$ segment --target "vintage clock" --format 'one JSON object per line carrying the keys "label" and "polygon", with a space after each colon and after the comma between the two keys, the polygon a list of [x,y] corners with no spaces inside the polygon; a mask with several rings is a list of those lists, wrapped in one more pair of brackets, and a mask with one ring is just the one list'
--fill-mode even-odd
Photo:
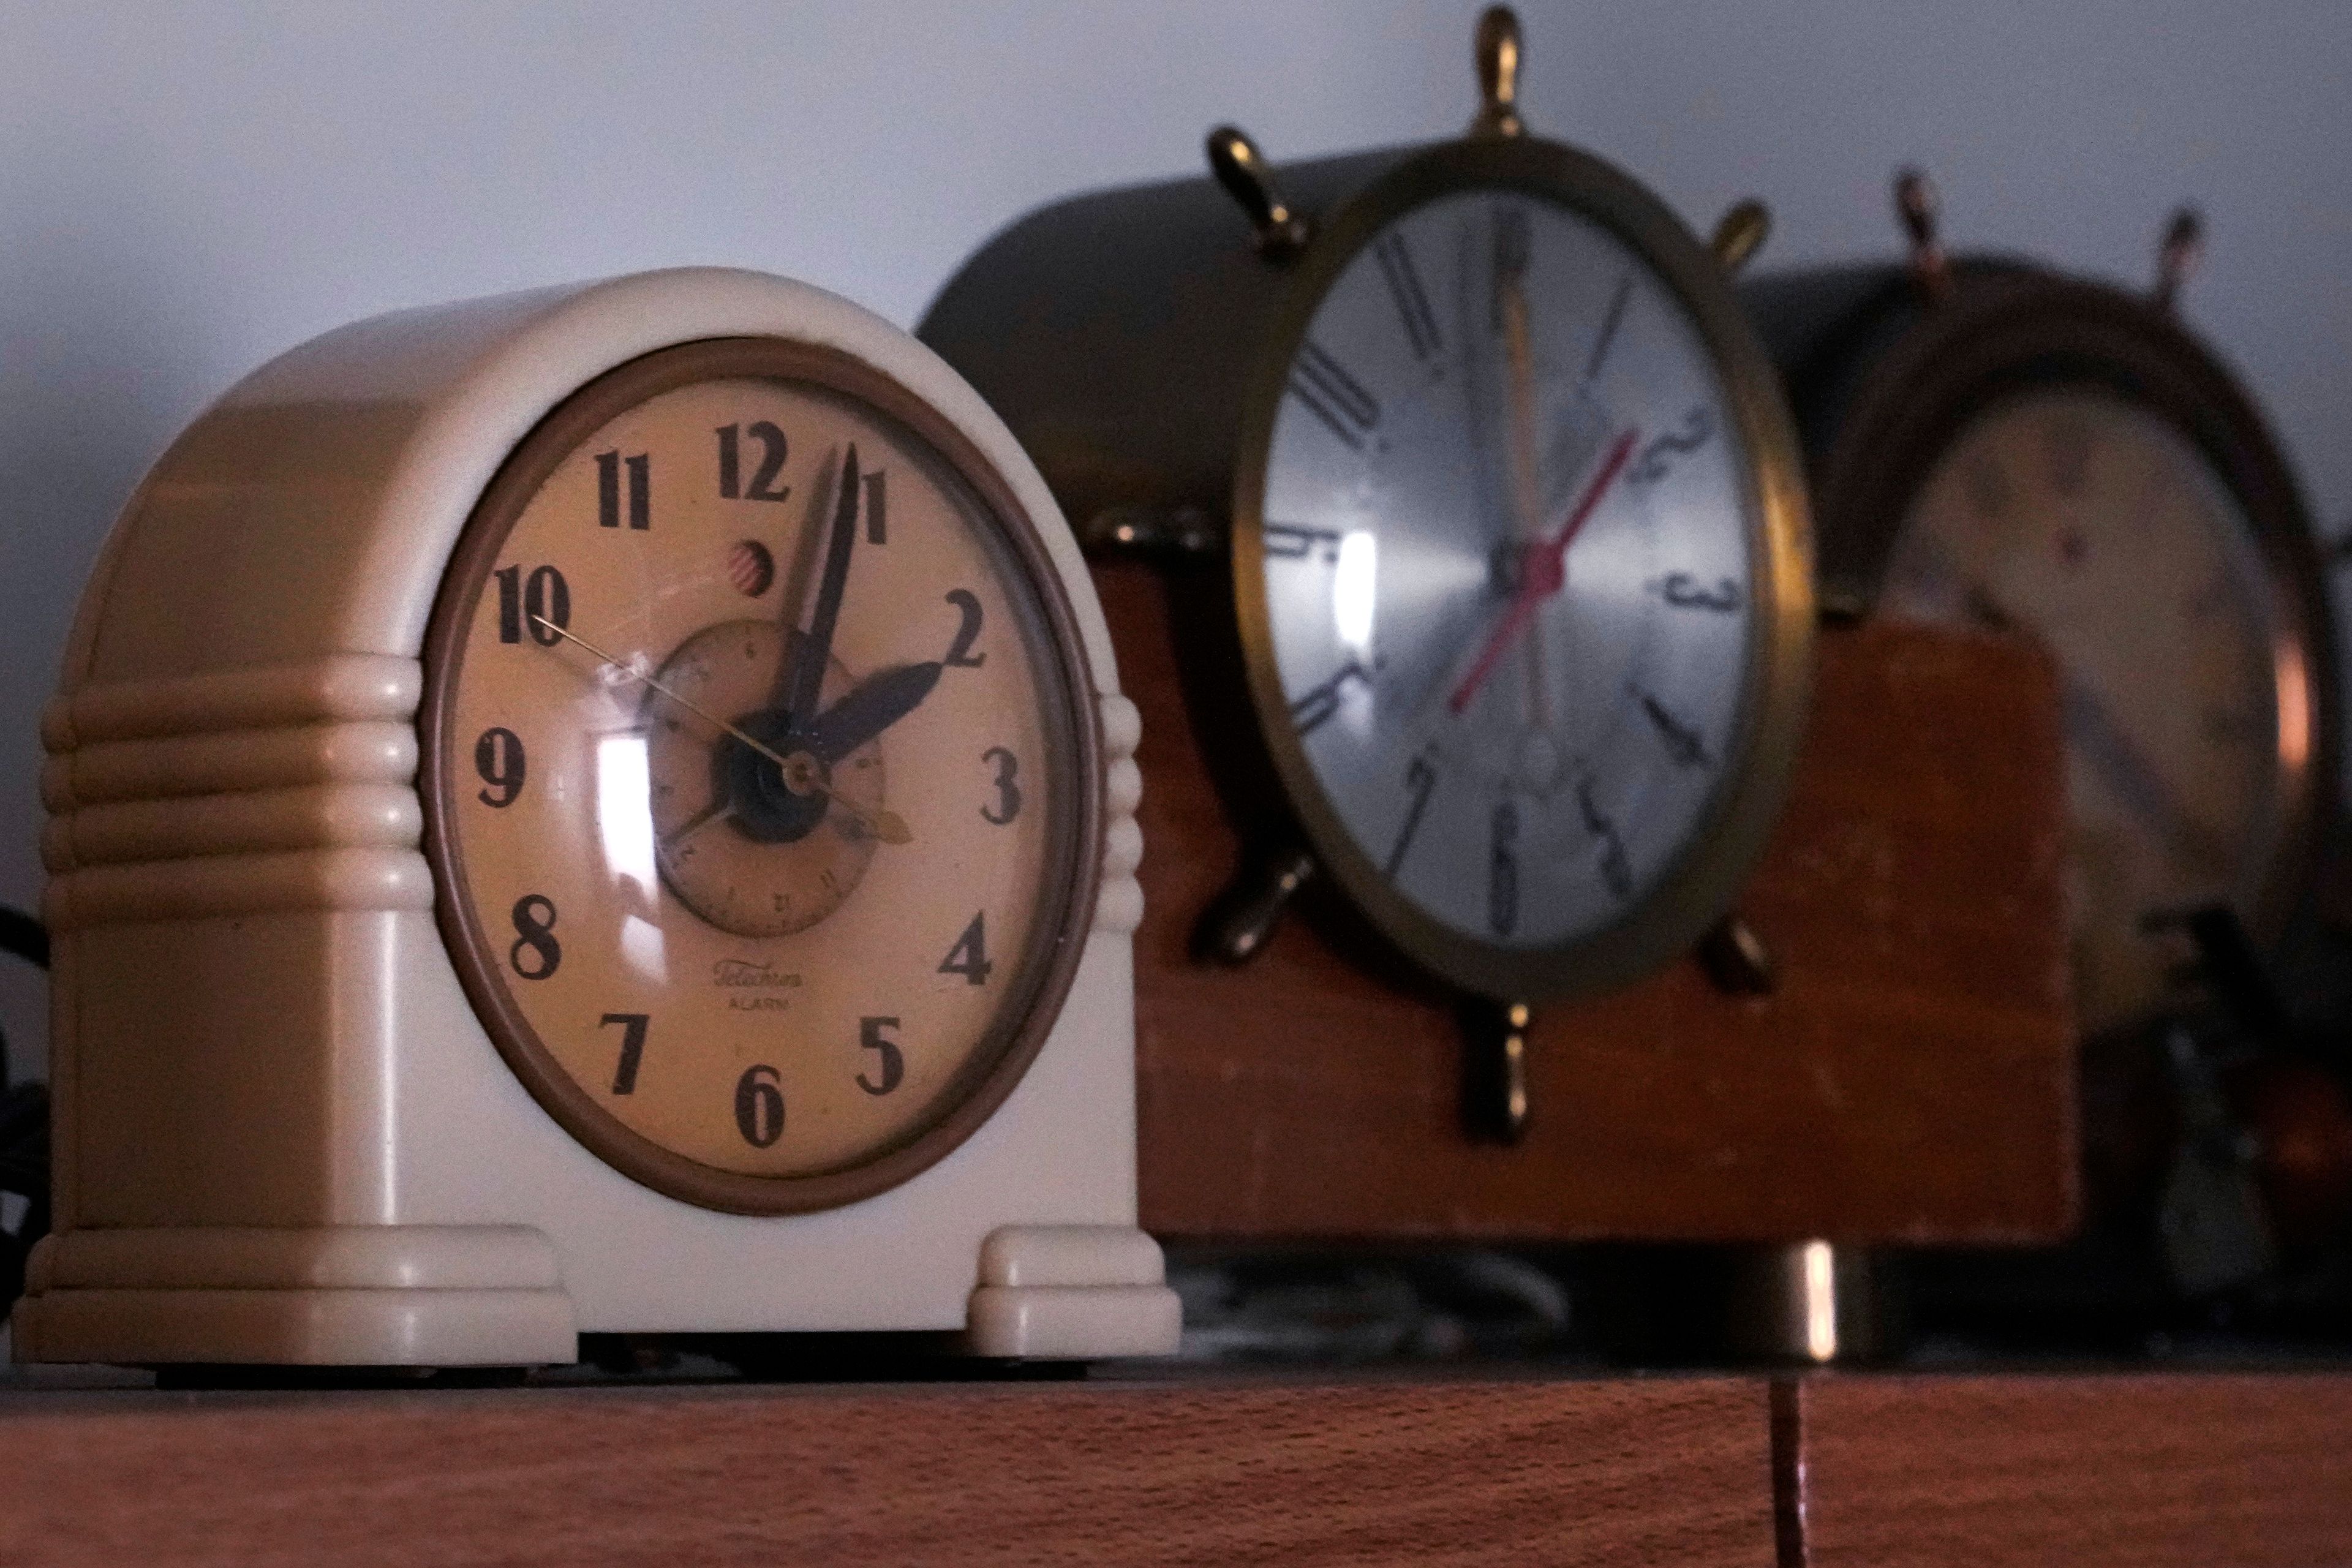
{"label": "vintage clock", "polygon": [[2335,800],[2341,703],[2320,558],[2294,480],[2250,397],[2174,316],[2173,300],[2200,243],[2197,218],[2183,211],[2164,233],[2156,287],[2147,298],[2009,258],[1948,258],[1939,245],[1932,189],[1916,171],[1896,179],[1896,207],[1914,246],[1910,262],[1753,277],[1742,290],[1788,379],[1813,481],[1825,607],[2026,631],[2047,643],[2062,667],[2068,759],[2070,900],[2076,1011],[2087,1036],[2134,1028],[2175,1005],[2195,956],[2181,918],[2200,907],[2227,905],[2264,942],[2276,943],[2307,898],[2317,836]]}
{"label": "vintage clock", "polygon": [[577,1331],[957,1331],[978,1354],[1059,1358],[1172,1351],[1177,1305],[1135,1215],[1129,933],[1139,917],[1136,729],[1073,538],[1022,450],[969,388],[912,338],[821,290],[748,272],[687,269],[391,315],[331,333],[255,372],[174,443],[130,503],[88,590],[45,732],[56,982],[57,1218],[16,1321],[26,1360],[449,1365],[571,1361]]}
{"label": "vintage clock", "polygon": [[1232,679],[1205,679],[1202,728],[1244,731],[1264,765],[1226,803],[1264,845],[1259,863],[1210,921],[1208,945],[1235,959],[1255,951],[1282,900],[1309,876],[1328,877],[1349,911],[1428,975],[1493,1005],[1481,1125],[1511,1137],[1526,1116],[1522,1046],[1528,1005],[1625,983],[1690,948],[1724,919],[1775,817],[1801,729],[1812,625],[1806,514],[1796,448],[1769,363],[1739,312],[1727,277],[1764,236],[1760,207],[1737,208],[1711,249],[1625,174],[1521,125],[1517,25],[1498,6],[1481,21],[1476,53],[1485,105],[1462,140],[1334,159],[1269,174],[1253,143],[1230,128],[1211,134],[1209,179],[1087,195],[1031,214],[985,246],[944,289],[919,331],[1006,416],[1091,543],[1197,550],[1230,564],[1219,607],[1235,653]]}

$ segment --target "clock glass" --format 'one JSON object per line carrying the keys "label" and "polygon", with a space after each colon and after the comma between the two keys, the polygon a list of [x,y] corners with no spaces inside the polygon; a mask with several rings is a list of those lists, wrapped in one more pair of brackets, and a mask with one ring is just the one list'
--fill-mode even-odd
{"label": "clock glass", "polygon": [[471,999],[518,1075],[567,1131],[629,1174],[676,1197],[749,1213],[825,1207],[894,1184],[944,1154],[1011,1090],[1066,991],[1091,906],[1100,776],[1090,685],[1055,573],[1012,493],[950,427],[896,384],[843,356],[780,341],[725,340],[667,350],[610,373],[562,406],[516,449],[467,525],[435,611],[424,732],[440,919]]}
{"label": "clock glass", "polygon": [[1753,636],[1751,549],[1763,526],[1740,426],[1701,328],[1667,279],[1612,229],[1565,205],[1513,187],[1464,189],[1406,209],[1356,251],[1311,313],[1270,437],[1260,534],[1266,636],[1290,721],[1276,745],[1296,748],[1350,851],[1389,895],[1459,939],[1513,952],[1561,948],[1623,921],[1653,893],[1699,834],[1739,742]]}
{"label": "clock glass", "polygon": [[2169,915],[2220,901],[2251,915],[2275,867],[2288,780],[2310,760],[2311,699],[2297,642],[2281,635],[2271,579],[2249,518],[2211,465],[2168,420],[2099,387],[2055,385],[1995,403],[1959,428],[1915,496],[1890,557],[1880,604],[1889,615],[2030,631],[2052,648],[2061,668],[2068,754],[2069,864],[2076,1006],[2086,1033],[2132,1023],[2164,1002],[2172,973],[2193,956]]}

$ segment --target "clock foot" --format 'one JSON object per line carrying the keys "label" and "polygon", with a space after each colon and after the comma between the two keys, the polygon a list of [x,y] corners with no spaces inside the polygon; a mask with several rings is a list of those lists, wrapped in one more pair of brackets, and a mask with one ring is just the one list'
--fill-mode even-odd
{"label": "clock foot", "polygon": [[574,1315],[551,1243],[537,1230],[522,1226],[362,1226],[324,1227],[194,1227],[162,1229],[77,1229],[47,1237],[34,1254],[26,1294],[13,1315],[15,1359],[23,1362],[387,1368],[508,1367],[571,1363],[577,1355]]}
{"label": "clock foot", "polygon": [[1060,1361],[1174,1354],[1179,1346],[1181,1304],[1165,1282],[1164,1259],[1158,1244],[1139,1229],[1115,1226],[1003,1226],[990,1234],[981,1251],[978,1286],[971,1295],[963,1350],[983,1357]]}
{"label": "clock foot", "polygon": [[1693,953],[1717,988],[1727,994],[1755,996],[1770,994],[1777,987],[1777,971],[1771,953],[1750,926],[1735,912],[1725,916],[1702,937]]}
{"label": "clock foot", "polygon": [[1524,1137],[1529,1109],[1526,1063],[1531,1011],[1523,1002],[1499,1005],[1479,1003],[1466,1009],[1463,1021],[1465,1040],[1463,1110],[1465,1131],[1473,1139],[1508,1145],[1517,1143]]}
{"label": "clock foot", "polygon": [[1872,1361],[1886,1350],[1890,1337],[1874,1260],[1866,1250],[1814,1239],[1785,1246],[1740,1249],[1736,1254],[1727,1314],[1727,1339],[1734,1354],[1777,1363],[1813,1365]]}
{"label": "clock foot", "polygon": [[1195,933],[1194,946],[1197,956],[1227,964],[1240,964],[1255,956],[1270,938],[1283,912],[1296,893],[1316,874],[1317,863],[1307,850],[1294,846],[1284,849],[1244,869],[1205,911]]}

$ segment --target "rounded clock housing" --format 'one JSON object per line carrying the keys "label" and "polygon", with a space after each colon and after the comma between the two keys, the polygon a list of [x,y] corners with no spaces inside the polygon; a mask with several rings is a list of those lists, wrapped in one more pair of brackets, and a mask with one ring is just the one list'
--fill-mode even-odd
{"label": "rounded clock housing", "polygon": [[1101,840],[1102,759],[1092,690],[1071,608],[1034,526],[1001,475],[930,405],[862,360],[816,343],[742,337],[681,343],[619,366],[564,400],[516,447],[465,524],[425,637],[421,774],[438,919],[462,984],[499,1051],[533,1096],[578,1142],[644,1185],[698,1205],[746,1214],[833,1207],[895,1186],[951,1152],[1013,1091],[1055,1020],[1091,923]]}

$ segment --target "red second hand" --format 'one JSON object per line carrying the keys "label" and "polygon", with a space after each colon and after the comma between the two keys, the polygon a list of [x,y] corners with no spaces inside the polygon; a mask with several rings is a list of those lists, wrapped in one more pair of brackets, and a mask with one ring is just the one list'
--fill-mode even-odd
{"label": "red second hand", "polygon": [[1637,432],[1630,428],[1618,438],[1587,489],[1556,535],[1530,555],[1524,579],[1505,616],[1448,700],[1449,711],[1459,715],[1531,619],[1541,602],[1564,585],[1564,560],[1567,551],[1631,456],[1637,440]]}

